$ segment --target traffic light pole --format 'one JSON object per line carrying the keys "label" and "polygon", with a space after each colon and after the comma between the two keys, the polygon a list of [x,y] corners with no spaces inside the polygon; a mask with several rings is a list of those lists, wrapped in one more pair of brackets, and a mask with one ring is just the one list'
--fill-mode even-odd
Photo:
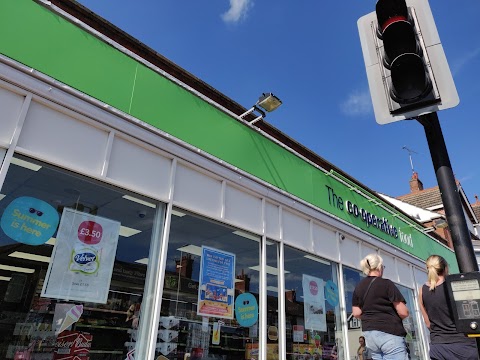
{"label": "traffic light pole", "polygon": [[438,117],[436,112],[420,116],[417,119],[424,127],[439,188],[449,228],[451,233],[454,249],[460,272],[462,273],[478,271],[479,269],[476,259],[470,234],[467,225],[461,202],[448,154]]}
{"label": "traffic light pole", "polygon": [[[469,231],[467,225],[461,202],[447,150],[437,113],[433,112],[428,114],[417,117],[417,121],[423,125],[428,143],[435,172],[449,228],[451,232],[454,249],[460,273],[479,271]],[[480,359],[480,338],[477,336],[476,341],[479,357]]]}

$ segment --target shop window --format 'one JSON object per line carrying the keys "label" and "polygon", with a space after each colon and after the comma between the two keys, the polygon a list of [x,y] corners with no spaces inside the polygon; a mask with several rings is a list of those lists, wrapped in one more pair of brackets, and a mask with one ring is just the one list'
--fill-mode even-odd
{"label": "shop window", "polygon": [[162,302],[156,356],[169,359],[207,359],[238,360],[258,358],[259,264],[260,237],[175,209],[172,214]]}
{"label": "shop window", "polygon": [[419,332],[419,325],[417,320],[416,311],[416,302],[413,295],[413,290],[403,286],[397,285],[398,288],[404,297],[407,303],[407,307],[410,314],[407,318],[403,320],[404,327],[407,332],[406,340],[409,347],[411,360],[424,360],[424,344],[422,340],[421,334]]}
{"label": "shop window", "polygon": [[337,265],[328,261],[290,247],[285,247],[284,258],[285,283],[286,337],[286,343],[287,359],[295,360],[308,358],[317,360],[324,359],[343,359],[343,340],[339,306]]}
{"label": "shop window", "polygon": [[137,336],[137,331],[150,310],[143,300],[152,294],[144,294],[150,246],[152,240],[152,229],[159,206],[151,200],[19,155],[14,155],[1,190],[0,201],[1,226],[0,235],[0,358],[19,360],[81,359],[98,360],[125,360],[143,340]]}
{"label": "shop window", "polygon": [[[356,286],[365,276],[362,272],[345,267],[343,269],[345,289],[345,299],[347,315],[348,329],[348,343],[350,355],[355,354],[359,346],[358,339],[362,334],[361,327],[361,320],[355,318],[351,315],[352,307],[352,300],[353,292]],[[397,284],[396,285],[404,297],[407,303],[407,307],[410,313],[409,317],[403,320],[404,327],[407,332],[406,340],[410,351],[410,358],[413,360],[424,360],[424,355],[423,344],[421,339],[421,335],[418,331],[418,324],[416,314],[415,301],[413,297],[413,290]]]}
{"label": "shop window", "polygon": [[347,267],[343,267],[343,271],[345,294],[346,313],[347,317],[348,333],[348,340],[347,344],[349,351],[350,356],[355,356],[357,352],[359,345],[359,337],[362,336],[361,321],[352,316],[352,300],[353,292],[356,286],[365,276],[362,272]]}

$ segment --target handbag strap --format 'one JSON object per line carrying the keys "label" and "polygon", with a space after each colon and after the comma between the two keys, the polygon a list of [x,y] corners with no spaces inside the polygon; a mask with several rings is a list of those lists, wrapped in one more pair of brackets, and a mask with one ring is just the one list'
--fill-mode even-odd
{"label": "handbag strap", "polygon": [[373,283],[378,277],[374,277],[369,284],[363,297],[362,305],[362,309],[365,302],[366,297]]}

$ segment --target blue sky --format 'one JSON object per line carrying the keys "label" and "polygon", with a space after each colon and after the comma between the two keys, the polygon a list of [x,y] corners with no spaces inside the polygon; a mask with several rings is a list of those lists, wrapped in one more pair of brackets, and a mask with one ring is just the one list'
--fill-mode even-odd
{"label": "blue sky", "polygon": [[[373,113],[357,28],[357,19],[375,10],[375,1],[346,0],[342,1],[308,0],[197,0],[193,1],[175,0],[78,0],[82,4],[247,108],[254,104],[262,92],[272,92],[283,100],[283,106],[268,115],[266,120],[285,133],[374,190],[393,196],[397,196],[409,193],[409,182],[412,172],[408,152],[404,146],[412,150],[413,166],[426,188],[437,186],[436,179],[423,127],[415,120],[402,121],[385,125],[377,125]],[[463,1],[431,0],[430,4],[460,98],[459,106],[438,113],[455,176],[461,183],[470,201],[475,202],[474,194],[480,195],[480,119],[475,107],[480,101],[480,40],[479,1]]]}

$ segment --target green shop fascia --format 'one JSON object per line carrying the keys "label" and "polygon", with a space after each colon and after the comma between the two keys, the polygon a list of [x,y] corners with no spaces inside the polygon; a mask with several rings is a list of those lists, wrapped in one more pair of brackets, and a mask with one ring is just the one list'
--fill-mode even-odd
{"label": "green shop fascia", "polygon": [[153,67],[130,56],[33,0],[0,1],[0,32],[8,35],[0,37],[0,52],[6,56],[43,73],[67,85],[196,147],[276,187],[365,231],[422,260],[434,253],[444,256],[451,265],[453,271],[458,271],[455,255],[451,250],[424,233],[420,225],[394,209],[375,195],[360,188],[338,174],[326,172],[260,134],[156,71]]}

